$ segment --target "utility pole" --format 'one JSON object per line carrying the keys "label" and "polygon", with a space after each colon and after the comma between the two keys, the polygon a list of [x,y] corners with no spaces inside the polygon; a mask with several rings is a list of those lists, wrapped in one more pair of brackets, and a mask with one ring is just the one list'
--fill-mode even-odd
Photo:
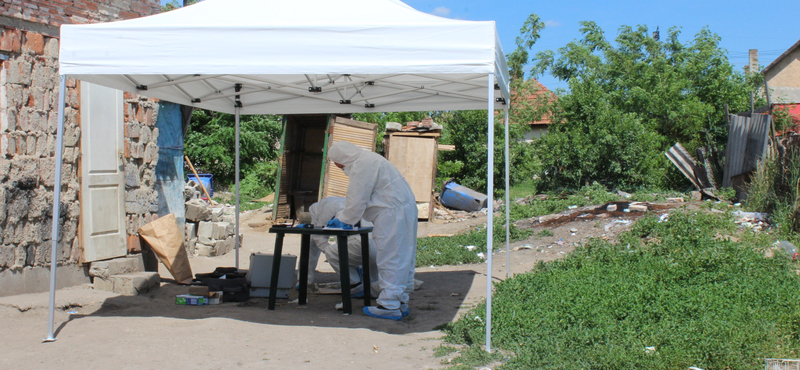
{"label": "utility pole", "polygon": [[656,31],[653,32],[653,38],[655,41],[659,41],[660,39],[660,35],[659,28],[658,25]]}

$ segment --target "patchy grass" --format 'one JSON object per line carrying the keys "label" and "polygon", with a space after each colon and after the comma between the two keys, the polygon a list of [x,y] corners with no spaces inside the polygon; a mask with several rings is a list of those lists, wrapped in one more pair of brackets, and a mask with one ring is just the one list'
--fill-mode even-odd
{"label": "patchy grass", "polygon": [[[487,232],[485,226],[480,226],[466,232],[447,237],[431,237],[417,238],[417,252],[416,267],[425,266],[454,265],[482,262],[485,257]],[[505,242],[505,228],[502,218],[498,218],[494,224],[494,244],[498,245]],[[528,238],[534,232],[530,230],[521,230],[511,225],[510,232],[511,242]]]}
{"label": "patchy grass", "polygon": [[[763,252],[774,239],[742,232],[736,239],[724,237],[737,231],[728,213],[691,213],[673,212],[665,223],[652,216],[641,219],[615,243],[594,239],[562,259],[539,264],[534,270],[497,284],[493,302],[493,346],[514,354],[500,369],[682,369],[694,366],[705,369],[761,369],[764,357],[797,358],[800,354],[800,306],[796,298],[800,288],[798,265],[781,254],[773,258],[765,258]],[[455,369],[485,365],[499,358],[478,356],[484,341],[485,304],[481,304],[444,328],[449,342],[470,345],[453,363]]]}

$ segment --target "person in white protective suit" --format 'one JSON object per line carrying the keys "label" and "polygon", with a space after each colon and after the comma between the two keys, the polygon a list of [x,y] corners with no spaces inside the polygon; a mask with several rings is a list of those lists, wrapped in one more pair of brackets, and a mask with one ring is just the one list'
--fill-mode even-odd
{"label": "person in white protective suit", "polygon": [[[336,273],[339,274],[339,253],[337,243],[329,243],[329,235],[312,235],[310,239],[308,283],[313,283],[315,279],[315,270],[320,254],[324,253],[328,261]],[[349,272],[351,284],[351,296],[355,298],[363,296],[362,278],[359,269],[362,259],[361,237],[357,235],[348,237]],[[309,211],[311,218],[311,223],[315,225],[325,225],[327,221],[333,219],[337,213],[345,207],[346,198],[341,197],[327,197],[310,206]],[[378,290],[378,269],[376,263],[376,249],[374,241],[370,235],[369,241],[371,293],[376,294]],[[373,225],[367,221],[361,221],[361,227],[372,227]]]}
{"label": "person in white protective suit", "polygon": [[349,178],[345,208],[336,214],[336,218],[328,222],[329,227],[345,227],[358,223],[362,218],[375,224],[372,234],[376,245],[380,293],[376,305],[363,308],[365,314],[374,317],[398,320],[409,314],[408,306],[409,294],[414,289],[414,281],[418,216],[415,197],[410,186],[396,167],[383,157],[375,153],[364,150],[347,141],[340,141],[333,144],[328,152],[328,156]]}

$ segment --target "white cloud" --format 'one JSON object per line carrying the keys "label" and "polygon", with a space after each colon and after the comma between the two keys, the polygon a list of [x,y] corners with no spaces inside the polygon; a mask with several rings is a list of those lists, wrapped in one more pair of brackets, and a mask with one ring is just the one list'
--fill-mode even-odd
{"label": "white cloud", "polygon": [[451,9],[448,8],[443,6],[442,6],[435,8],[431,13],[431,14],[444,17],[448,17],[451,13]]}
{"label": "white cloud", "polygon": [[544,22],[545,26],[550,27],[557,27],[561,26],[561,23],[557,21],[551,20],[549,20]]}

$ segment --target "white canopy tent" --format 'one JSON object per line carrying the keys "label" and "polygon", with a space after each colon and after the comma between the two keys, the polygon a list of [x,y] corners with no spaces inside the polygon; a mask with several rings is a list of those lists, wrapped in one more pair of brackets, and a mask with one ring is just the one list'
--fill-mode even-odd
{"label": "white canopy tent", "polygon": [[[236,115],[236,261],[238,269],[239,153],[239,114],[301,114],[488,109],[488,194],[493,195],[494,109],[504,109],[507,124],[509,95],[507,67],[494,22],[453,20],[419,12],[398,0],[297,0],[290,2],[275,0],[206,0],[197,4],[162,14],[119,22],[61,26],[59,123],[57,135],[56,163],[62,163],[63,111],[66,77],[182,104]],[[488,250],[486,348],[491,352],[491,319],[493,214],[489,211],[487,223],[487,246]],[[51,265],[49,332],[46,341],[53,341],[53,310],[55,298],[55,264]],[[60,188],[55,187],[52,225],[58,225]],[[52,262],[56,261],[58,229],[53,228]],[[508,128],[506,124],[506,189],[508,185]],[[61,166],[57,164],[55,184],[60,183]],[[487,208],[494,209],[490,195]]]}

